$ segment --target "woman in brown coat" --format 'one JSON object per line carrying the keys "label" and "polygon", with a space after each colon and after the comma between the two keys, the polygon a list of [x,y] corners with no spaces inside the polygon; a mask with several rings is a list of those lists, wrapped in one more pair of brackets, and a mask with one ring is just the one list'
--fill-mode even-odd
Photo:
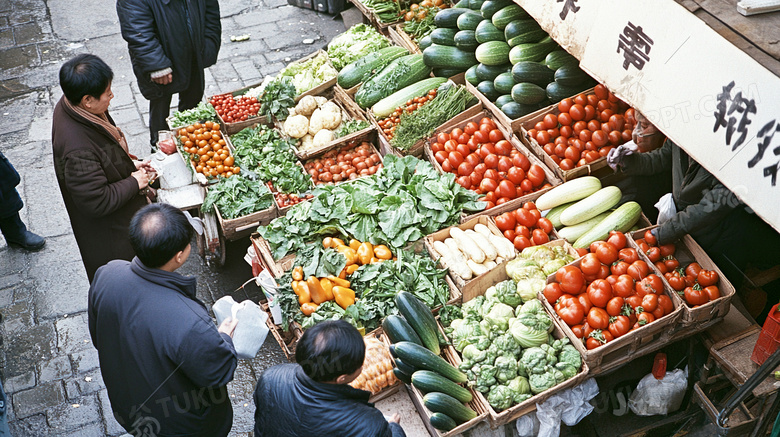
{"label": "woman in brown coat", "polygon": [[132,260],[134,253],[129,243],[128,228],[133,214],[147,204],[145,191],[154,170],[145,162],[135,161],[129,153],[125,138],[108,113],[108,107],[113,95],[111,89],[113,72],[101,59],[93,55],[82,54],[66,62],[61,68],[59,76],[64,95],[54,109],[52,135],[55,171],[90,284],[98,267],[114,259]]}

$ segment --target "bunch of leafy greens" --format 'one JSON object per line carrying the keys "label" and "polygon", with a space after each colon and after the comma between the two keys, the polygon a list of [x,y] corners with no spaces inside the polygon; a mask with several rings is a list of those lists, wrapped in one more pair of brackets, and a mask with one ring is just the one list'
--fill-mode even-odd
{"label": "bunch of leafy greens", "polygon": [[261,180],[265,182],[271,181],[278,192],[297,194],[308,191],[311,187],[311,178],[297,162],[292,147],[294,140],[282,138],[281,133],[276,129],[271,129],[263,126],[244,129],[230,138],[235,148],[234,155],[243,169],[251,171]]}
{"label": "bunch of leafy greens", "polygon": [[187,126],[199,122],[211,121],[216,122],[218,121],[215,110],[211,104],[207,102],[201,102],[195,107],[188,110],[175,112],[171,117],[171,124],[175,127]]}
{"label": "bunch of leafy greens", "polygon": [[248,215],[252,213],[270,208],[274,202],[273,196],[268,188],[262,182],[249,180],[241,175],[234,175],[228,178],[220,178],[218,183],[210,186],[201,208],[205,212],[211,212],[216,206],[224,219],[233,219]]}
{"label": "bunch of leafy greens", "polygon": [[410,156],[400,158],[388,154],[384,160],[384,168],[372,176],[361,178],[352,183],[333,186],[319,186],[314,191],[312,201],[298,204],[291,209],[286,216],[275,219],[267,226],[262,226],[257,230],[268,242],[276,259],[304,248],[306,244],[324,235],[338,234],[374,244],[386,244],[396,249],[456,222],[463,211],[475,212],[483,210],[487,204],[476,200],[478,195],[456,183],[454,174],[438,174],[429,163]]}
{"label": "bunch of leafy greens", "polygon": [[335,138],[340,138],[351,134],[358,131],[365,129],[369,127],[369,122],[362,120],[356,120],[344,120],[334,133]]}
{"label": "bunch of leafy greens", "polygon": [[337,70],[341,70],[345,66],[366,55],[373,52],[391,46],[390,41],[371,26],[370,25],[361,23],[353,26],[345,32],[332,39],[327,48],[327,53],[333,65]]}
{"label": "bunch of leafy greens", "polygon": [[385,23],[391,23],[399,20],[403,14],[399,2],[394,0],[364,0],[363,3],[368,8],[376,15],[380,22]]}
{"label": "bunch of leafy greens", "polygon": [[289,114],[288,108],[295,106],[295,98],[298,93],[291,77],[287,76],[283,76],[275,79],[267,85],[261,98],[261,105],[260,112],[270,120],[275,117],[278,120],[285,120]]}
{"label": "bunch of leafy greens", "polygon": [[301,94],[336,77],[337,73],[333,66],[329,63],[327,54],[320,52],[318,55],[311,59],[301,62],[295,62],[290,64],[279,72],[277,78],[290,76],[298,94]]}

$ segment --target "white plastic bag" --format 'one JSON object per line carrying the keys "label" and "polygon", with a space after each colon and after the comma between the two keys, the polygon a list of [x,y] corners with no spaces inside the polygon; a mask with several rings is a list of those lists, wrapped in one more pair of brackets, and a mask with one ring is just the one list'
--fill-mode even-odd
{"label": "white plastic bag", "polygon": [[562,420],[568,426],[573,426],[593,411],[593,406],[589,401],[599,394],[598,386],[594,378],[590,378],[579,385],[552,396],[542,403],[538,404],[535,416],[527,415],[523,417],[530,417],[524,420],[518,419],[515,426],[520,435],[532,435],[542,437],[555,437],[560,435],[560,424]]}
{"label": "white plastic bag", "polygon": [[657,222],[658,226],[670,220],[677,214],[677,210],[673,198],[672,193],[667,193],[659,199],[657,203],[654,205],[659,211]]}
{"label": "white plastic bag", "polygon": [[638,150],[637,144],[632,141],[629,141],[617,147],[610,150],[607,156],[607,163],[613,170],[617,170],[621,164],[624,156],[632,155],[634,153]]}
{"label": "white plastic bag", "polygon": [[253,359],[263,344],[269,331],[266,322],[268,316],[259,306],[250,300],[246,300],[237,304],[231,296],[224,296],[215,302],[212,308],[214,312],[219,326],[226,319],[231,317],[238,320],[233,337],[233,342],[237,355],[239,359]]}
{"label": "white plastic bag", "polygon": [[536,412],[533,411],[517,419],[516,424],[516,428],[520,437],[534,437],[538,435],[540,423],[536,416]]}
{"label": "white plastic bag", "polygon": [[629,407],[633,413],[640,416],[663,415],[677,411],[680,407],[687,388],[687,366],[685,370],[677,369],[666,373],[663,379],[657,380],[651,372],[640,380],[635,391],[631,395],[628,403]]}

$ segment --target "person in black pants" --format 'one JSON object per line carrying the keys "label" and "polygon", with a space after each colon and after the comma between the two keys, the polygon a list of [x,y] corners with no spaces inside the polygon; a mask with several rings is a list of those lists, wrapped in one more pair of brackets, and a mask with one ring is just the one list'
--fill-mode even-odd
{"label": "person in black pants", "polygon": [[29,251],[37,251],[44,247],[45,243],[45,239],[36,234],[30,232],[20,218],[19,213],[23,206],[22,200],[15,187],[20,183],[20,176],[7,158],[0,151],[0,228],[9,246],[17,246]]}

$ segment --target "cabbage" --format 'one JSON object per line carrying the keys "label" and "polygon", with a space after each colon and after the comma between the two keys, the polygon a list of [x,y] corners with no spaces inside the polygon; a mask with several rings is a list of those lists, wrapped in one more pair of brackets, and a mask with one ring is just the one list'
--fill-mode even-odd
{"label": "cabbage", "polygon": [[556,258],[555,253],[549,247],[545,246],[538,246],[539,248],[534,252],[532,257],[539,265],[543,265],[543,264]]}
{"label": "cabbage", "polygon": [[525,325],[526,324],[521,323],[519,319],[510,319],[509,324],[508,322],[510,332],[520,345],[522,348],[528,348],[538,346],[547,342],[548,336],[546,330],[535,329]]}
{"label": "cabbage", "polygon": [[542,266],[542,270],[544,275],[548,276],[554,273],[559,269],[564,266],[568,263],[565,259],[560,258],[556,258],[547,262]]}
{"label": "cabbage", "polygon": [[493,326],[497,327],[502,331],[506,331],[508,328],[508,320],[514,317],[514,313],[513,308],[508,305],[501,303],[497,303],[492,307],[490,311],[484,318]]}
{"label": "cabbage", "polygon": [[539,278],[525,278],[517,282],[516,291],[524,303],[537,298],[538,292],[543,290],[546,285],[546,280]]}

